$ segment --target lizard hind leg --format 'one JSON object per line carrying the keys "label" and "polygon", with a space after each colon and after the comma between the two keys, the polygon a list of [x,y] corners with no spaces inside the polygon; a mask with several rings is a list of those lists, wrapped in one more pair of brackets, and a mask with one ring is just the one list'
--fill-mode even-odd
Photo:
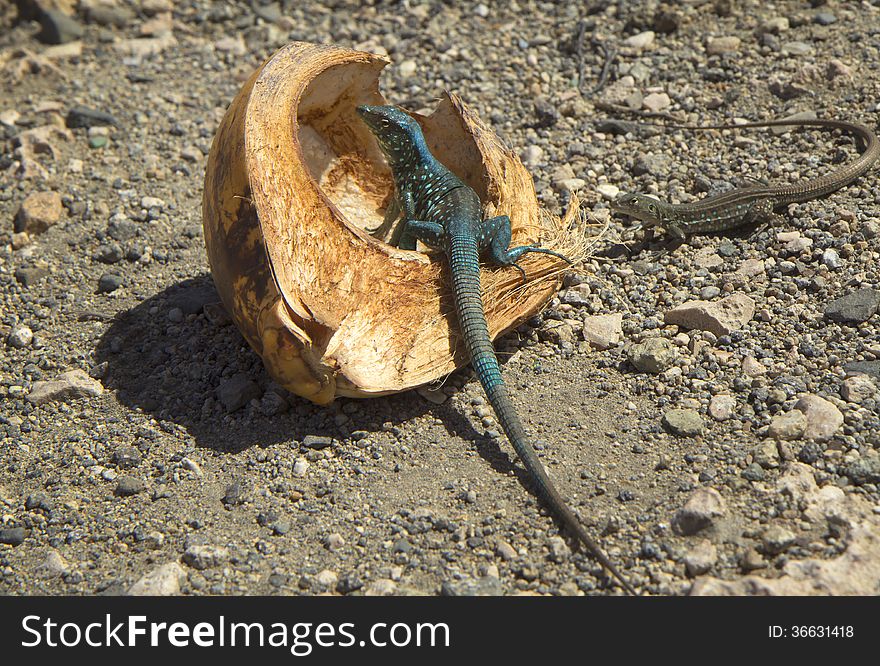
{"label": "lizard hind leg", "polygon": [[509,216],[503,215],[484,220],[481,225],[479,240],[481,249],[488,248],[489,254],[493,263],[503,266],[512,266],[521,272],[523,283],[527,282],[525,271],[517,262],[520,257],[529,252],[535,252],[547,254],[557,257],[570,264],[571,260],[561,254],[551,250],[531,245],[509,248],[512,234]]}
{"label": "lizard hind leg", "polygon": [[[410,219],[406,221],[404,232],[401,238],[400,249],[415,249],[415,241],[418,240],[432,247],[441,247],[445,232],[443,226],[435,222]],[[405,239],[412,239],[412,247],[403,247]]]}

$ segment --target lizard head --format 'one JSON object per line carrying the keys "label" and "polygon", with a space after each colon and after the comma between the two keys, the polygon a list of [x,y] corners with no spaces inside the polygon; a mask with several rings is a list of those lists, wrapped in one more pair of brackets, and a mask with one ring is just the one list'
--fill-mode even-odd
{"label": "lizard head", "polygon": [[406,159],[424,141],[421,129],[413,117],[393,106],[382,106],[360,105],[356,110],[359,115],[376,137],[383,152],[393,162]]}
{"label": "lizard head", "polygon": [[632,193],[622,193],[615,198],[611,205],[613,211],[624,214],[648,224],[662,224],[664,215],[664,204],[658,199],[647,195]]}

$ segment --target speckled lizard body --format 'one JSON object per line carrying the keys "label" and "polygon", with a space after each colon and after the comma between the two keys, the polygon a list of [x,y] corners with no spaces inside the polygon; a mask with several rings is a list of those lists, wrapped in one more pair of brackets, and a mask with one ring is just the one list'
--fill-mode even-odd
{"label": "speckled lizard body", "polygon": [[375,135],[392,171],[396,189],[397,204],[404,217],[404,229],[398,246],[414,250],[416,239],[444,250],[449,262],[456,311],[472,364],[505,433],[537,485],[539,495],[569,530],[574,533],[598,561],[616,577],[630,593],[634,591],[586,531],[553,484],[539,460],[511,401],[490,339],[481,296],[479,257],[484,251],[496,265],[518,267],[516,261],[527,252],[542,252],[568,260],[553,251],[533,246],[510,247],[511,225],[507,215],[483,220],[481,204],[476,192],[440,163],[430,152],[418,123],[408,114],[390,106],[358,106],[358,113]]}
{"label": "speckled lizard body", "polygon": [[780,207],[825,196],[850,183],[867,172],[880,155],[880,145],[874,132],[865,125],[829,119],[791,119],[728,125],[689,126],[679,125],[665,126],[686,129],[729,129],[786,126],[804,126],[843,130],[859,137],[865,145],[860,156],[837,170],[822,176],[789,184],[754,184],[711,195],[692,203],[671,204],[643,194],[621,193],[612,204],[612,209],[640,220],[644,227],[660,226],[677,239],[684,240],[689,234],[725,231],[749,224],[775,221],[780,217],[773,212]]}

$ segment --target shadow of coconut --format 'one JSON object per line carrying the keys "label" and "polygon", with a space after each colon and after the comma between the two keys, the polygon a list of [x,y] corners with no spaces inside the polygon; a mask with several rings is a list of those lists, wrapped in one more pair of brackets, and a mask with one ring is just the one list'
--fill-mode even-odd
{"label": "shadow of coconut", "polygon": [[184,428],[196,439],[197,445],[231,453],[252,447],[302,440],[308,435],[345,439],[357,431],[378,432],[429,412],[443,421],[447,430],[477,444],[478,451],[496,470],[507,472],[512,468],[509,457],[491,440],[476,431],[466,417],[450,404],[432,405],[414,391],[372,399],[339,399],[327,407],[318,406],[283,389],[271,379],[257,354],[251,350],[222,307],[209,274],[173,285],[117,316],[97,345],[96,361],[104,365],[103,384],[115,392],[121,404]]}

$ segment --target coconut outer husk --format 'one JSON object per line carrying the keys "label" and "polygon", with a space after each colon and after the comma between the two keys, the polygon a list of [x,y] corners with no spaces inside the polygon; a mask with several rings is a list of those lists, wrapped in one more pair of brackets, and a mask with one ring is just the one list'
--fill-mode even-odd
{"label": "coconut outer husk", "polygon": [[[203,202],[203,222],[210,269],[221,299],[248,343],[261,357],[270,375],[289,391],[323,405],[338,396],[365,397],[403,391],[438,379],[469,360],[458,333],[444,258],[395,248],[371,236],[365,229],[378,226],[394,191],[391,175],[373,137],[354,111],[358,104],[386,104],[378,89],[378,78],[387,58],[331,46],[295,42],[280,49],[248,79],[230,106],[216,134],[207,163]],[[554,219],[539,208],[532,179],[521,163],[457,96],[448,92],[431,115],[417,116],[433,154],[478,193],[489,215],[510,215],[514,245],[540,242],[578,260],[588,253],[576,197],[564,220]],[[552,256],[530,253],[521,262],[529,277],[525,285],[515,269],[484,268],[481,276],[487,320],[493,339],[539,311],[555,293],[566,264]]]}

